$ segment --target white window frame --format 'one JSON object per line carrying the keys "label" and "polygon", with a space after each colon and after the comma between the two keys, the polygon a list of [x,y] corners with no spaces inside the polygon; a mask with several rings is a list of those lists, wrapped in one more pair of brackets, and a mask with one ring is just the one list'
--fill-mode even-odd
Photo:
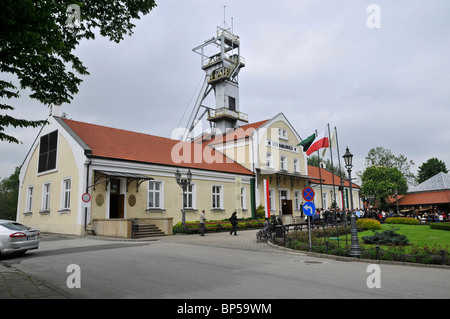
{"label": "white window frame", "polygon": [[271,168],[273,168],[273,164],[272,155],[269,151],[267,154],[266,152],[266,158],[265,163],[266,167]]}
{"label": "white window frame", "polygon": [[[224,198],[223,191],[223,185],[212,185],[211,190],[211,205],[213,210],[222,209],[223,209]],[[216,191],[218,188],[218,192]]]}
{"label": "white window frame", "polygon": [[241,207],[243,210],[247,210],[247,200],[246,200],[247,198],[246,193],[247,195],[246,188],[247,187],[241,187]]}
{"label": "white window frame", "polygon": [[[188,184],[185,194],[186,198],[184,200],[185,209],[196,209],[196,184],[190,184],[189,186]],[[191,196],[191,206],[188,205],[189,201],[188,202],[189,196]]]}
{"label": "white window frame", "polygon": [[324,206],[323,209],[328,209],[329,205],[328,207],[328,194],[327,192],[323,192],[322,197],[322,205]]}
{"label": "white window frame", "polygon": [[296,190],[297,191],[294,191],[295,206],[295,210],[298,211],[300,211],[301,200],[302,194],[301,196],[301,192],[300,190]]}
{"label": "white window frame", "polygon": [[299,173],[299,160],[298,158],[294,158],[293,161],[293,171]]}
{"label": "white window frame", "polygon": [[281,156],[280,157],[280,170],[285,171],[287,171],[288,170],[287,165],[288,167],[287,160],[287,156],[283,155]]}
{"label": "white window frame", "polygon": [[270,211],[275,211],[276,208],[275,203],[275,189],[271,188],[269,188],[269,192],[270,206]]}
{"label": "white window frame", "polygon": [[[49,212],[50,210],[50,205],[51,187],[51,183],[49,182],[45,182],[44,184],[43,182],[42,195],[42,202],[41,211],[44,212]],[[48,188],[46,187],[48,184]]]}
{"label": "white window frame", "polygon": [[279,128],[278,131],[278,137],[281,139],[288,140],[287,130],[285,129]]}
{"label": "white window frame", "polygon": [[[71,187],[72,185],[71,178],[63,178],[61,184],[61,202],[60,209],[63,210],[70,210],[71,198]],[[66,188],[67,183],[69,183],[69,188]]]}
{"label": "white window frame", "polygon": [[28,213],[32,212],[33,199],[34,187],[32,186],[28,186],[27,189],[26,206],[25,212]]}
{"label": "white window frame", "polygon": [[[147,210],[159,210],[164,209],[164,181],[158,180],[150,180],[152,181],[148,181],[147,196]],[[153,189],[151,189],[151,185],[156,185],[157,184],[159,184],[159,190],[154,189],[154,186],[153,187]],[[159,200],[159,204],[158,206],[154,205],[156,204],[156,194],[158,194]],[[153,207],[150,207],[150,200],[151,196],[153,200]]]}

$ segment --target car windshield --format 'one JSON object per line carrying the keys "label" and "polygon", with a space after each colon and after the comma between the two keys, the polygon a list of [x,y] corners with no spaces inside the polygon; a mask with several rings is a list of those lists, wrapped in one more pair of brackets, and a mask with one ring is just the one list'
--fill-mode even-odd
{"label": "car windshield", "polygon": [[28,230],[30,228],[26,226],[16,222],[6,222],[8,223],[4,223],[0,224],[2,226],[6,228],[11,230],[18,231]]}

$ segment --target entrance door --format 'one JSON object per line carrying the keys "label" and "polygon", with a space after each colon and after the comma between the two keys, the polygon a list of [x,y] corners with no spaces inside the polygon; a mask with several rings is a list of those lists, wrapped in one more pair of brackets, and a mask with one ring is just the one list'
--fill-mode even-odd
{"label": "entrance door", "polygon": [[120,179],[111,179],[110,182],[110,203],[109,207],[110,207],[109,217],[112,218],[124,218],[124,208],[125,196],[124,194],[120,194]]}
{"label": "entrance door", "polygon": [[292,215],[293,213],[292,200],[287,200],[283,199],[282,202],[282,214],[285,215]]}

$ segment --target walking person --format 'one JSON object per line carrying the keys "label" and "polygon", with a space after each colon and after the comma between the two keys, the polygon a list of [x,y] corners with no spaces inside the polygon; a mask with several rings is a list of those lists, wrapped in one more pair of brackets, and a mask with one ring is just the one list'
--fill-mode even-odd
{"label": "walking person", "polygon": [[235,210],[232,215],[229,220],[230,220],[232,227],[231,232],[230,230],[230,235],[232,235],[234,231],[234,234],[236,237],[237,235],[237,224],[238,226],[237,218],[237,214]]}
{"label": "walking person", "polygon": [[199,232],[201,236],[205,236],[204,233],[205,235],[206,228],[205,223],[206,219],[205,214],[205,210],[202,210],[199,220],[200,224],[200,228]]}

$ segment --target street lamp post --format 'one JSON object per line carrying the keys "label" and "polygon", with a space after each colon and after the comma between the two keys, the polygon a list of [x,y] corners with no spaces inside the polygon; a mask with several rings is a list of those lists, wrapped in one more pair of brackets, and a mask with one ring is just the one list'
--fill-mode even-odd
{"label": "street lamp post", "polygon": [[185,196],[188,186],[191,185],[192,178],[192,174],[190,170],[188,170],[187,177],[187,179],[183,179],[181,178],[181,174],[177,168],[176,174],[175,172],[175,177],[178,184],[182,189],[183,192],[182,197],[182,226],[183,232],[185,229],[185,222],[186,224],[185,215]]}
{"label": "street lamp post", "polygon": [[345,205],[345,200],[344,195],[345,191],[344,184],[344,177],[343,179],[341,175],[341,181],[340,181],[342,193],[342,204],[343,216],[345,232],[345,238],[346,236],[345,243],[345,247],[347,250],[348,245],[347,230],[347,217]]}
{"label": "street lamp post", "polygon": [[353,156],[349,151],[349,149],[347,146],[346,152],[343,156],[348,173],[349,177],[350,197],[351,220],[351,246],[349,254],[350,256],[357,257],[361,256],[361,249],[359,243],[357,232],[356,223],[356,217],[353,206],[352,185],[351,170],[353,166],[352,164]]}

